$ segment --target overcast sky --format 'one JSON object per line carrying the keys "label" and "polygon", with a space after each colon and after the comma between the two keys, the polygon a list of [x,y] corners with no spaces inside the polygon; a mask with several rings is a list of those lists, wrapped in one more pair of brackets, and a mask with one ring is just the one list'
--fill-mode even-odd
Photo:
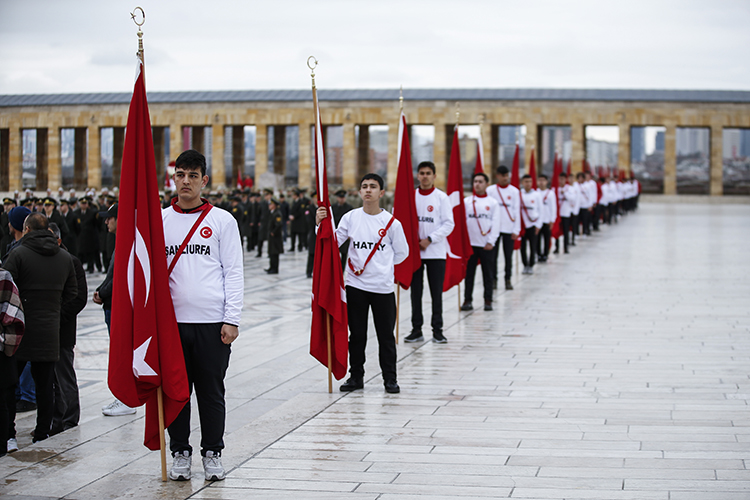
{"label": "overcast sky", "polygon": [[310,54],[320,59],[317,77],[318,88],[490,88],[630,88],[750,90],[750,0],[511,1],[437,0],[277,0],[273,1],[113,0],[0,0],[0,94],[106,92],[132,92],[137,29],[128,15],[139,2],[146,12],[145,37],[148,91],[189,90],[306,89],[311,83],[305,61]]}

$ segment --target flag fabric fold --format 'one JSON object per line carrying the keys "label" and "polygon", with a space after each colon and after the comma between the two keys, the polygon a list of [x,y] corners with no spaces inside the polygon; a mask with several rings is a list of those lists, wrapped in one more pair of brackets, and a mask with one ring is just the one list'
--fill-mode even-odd
{"label": "flag fabric fold", "polygon": [[554,191],[557,203],[556,217],[551,229],[551,235],[553,239],[559,238],[562,234],[560,215],[560,201],[559,194],[561,187],[559,181],[559,177],[562,172],[562,158],[557,157],[559,156],[555,152],[553,171],[553,176],[551,184],[551,187]]}
{"label": "flag fabric fold", "polygon": [[443,287],[443,291],[447,291],[454,286],[460,283],[465,277],[468,259],[473,253],[468,235],[465,208],[463,200],[463,180],[458,137],[458,125],[454,130],[449,167],[447,187],[447,192],[452,208],[454,223],[454,229],[447,238],[448,246],[448,254],[446,258],[446,269]]}
{"label": "flag fabric fold", "polygon": [[[477,146],[476,161],[474,170],[474,174],[480,173],[484,173],[483,148],[482,138],[481,131],[480,127],[480,132],[478,137]],[[476,194],[473,187],[473,181],[472,183],[472,190],[473,194]]]}
{"label": "flag fabric fold", "polygon": [[404,113],[400,115],[397,153],[399,159],[394,198],[393,215],[400,221],[405,233],[409,249],[409,254],[405,260],[395,266],[395,281],[406,290],[410,287],[413,274],[421,265],[418,219],[416,210],[415,191],[408,130]]}
{"label": "flag fabric fold", "polygon": [[325,366],[329,366],[328,336],[330,331],[331,358],[330,365],[334,377],[339,380],[346,375],[348,356],[348,326],[346,298],[338,244],[335,233],[333,216],[329,197],[321,121],[315,86],[313,88],[315,123],[315,133],[314,142],[317,194],[317,206],[326,208],[329,215],[318,227],[314,259],[312,293],[312,317],[310,347],[310,354]]}
{"label": "flag fabric fold", "polygon": [[128,116],[121,171],[117,234],[115,252],[108,380],[109,386],[114,396],[130,407],[136,407],[146,403],[145,444],[151,451],[160,449],[157,397],[157,388],[162,387],[163,395],[165,427],[171,424],[189,399],[188,383],[181,343],[169,287],[163,228],[150,120],[144,80],[143,61],[139,58],[137,69],[137,76]]}

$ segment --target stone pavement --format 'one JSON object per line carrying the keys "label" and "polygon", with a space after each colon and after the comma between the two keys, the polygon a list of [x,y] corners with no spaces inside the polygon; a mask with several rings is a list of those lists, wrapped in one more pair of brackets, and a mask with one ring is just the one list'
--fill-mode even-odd
{"label": "stone pavement", "polygon": [[[20,451],[0,459],[0,496],[11,498],[54,498],[89,499],[131,498],[452,499],[457,498],[725,500],[750,499],[750,380],[750,258],[750,207],[746,205],[643,204],[638,212],[582,241],[568,254],[538,265],[533,276],[514,275],[515,291],[497,294],[494,311],[459,313],[455,288],[444,296],[447,344],[399,344],[399,395],[385,394],[377,365],[376,342],[370,339],[365,390],[346,395],[327,393],[326,370],[308,355],[310,281],[303,276],[306,255],[284,254],[279,276],[261,274],[268,261],[246,254],[246,299],[240,337],[235,345],[228,377],[228,420],[224,463],[230,471],[225,482],[204,483],[199,459],[193,461],[194,480],[184,483],[160,482],[159,454],[143,448],[143,408],[133,417],[102,417],[100,407],[112,400],[106,385],[107,336],[100,309],[90,303],[80,318],[77,362],[83,409],[81,425],[41,443],[29,444],[34,412],[18,416]],[[408,293],[401,293],[401,338],[410,330]],[[479,282],[474,296],[482,296]]]}

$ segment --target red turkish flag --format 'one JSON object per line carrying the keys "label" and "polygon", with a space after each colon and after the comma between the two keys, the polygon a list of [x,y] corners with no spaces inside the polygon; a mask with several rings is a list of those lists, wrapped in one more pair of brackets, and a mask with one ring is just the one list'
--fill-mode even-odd
{"label": "red turkish flag", "polygon": [[467,261],[473,252],[471,247],[466,224],[466,216],[464,202],[462,169],[460,155],[458,133],[458,126],[455,126],[449,166],[447,192],[453,211],[453,217],[455,225],[452,232],[447,238],[449,248],[446,260],[446,270],[443,287],[443,292],[448,290],[462,281],[465,277]]}
{"label": "red turkish flag", "polygon": [[[480,133],[478,137],[477,146],[476,161],[475,165],[474,174],[480,173],[484,173],[483,148],[481,130],[480,128]],[[472,190],[473,194],[477,194],[476,193],[473,187],[473,181],[472,184]]]}
{"label": "red turkish flag", "polygon": [[405,289],[409,289],[413,274],[421,265],[418,224],[416,208],[414,182],[408,131],[405,115],[402,111],[400,118],[399,127],[399,138],[397,151],[399,160],[394,199],[393,215],[400,221],[404,230],[409,248],[409,254],[403,262],[395,266],[395,281]]}
{"label": "red turkish flag", "polygon": [[560,202],[559,193],[562,186],[560,186],[560,175],[562,171],[562,158],[558,158],[557,152],[555,154],[553,172],[553,176],[551,185],[557,201],[557,210],[556,219],[553,224],[551,230],[551,235],[553,239],[559,238],[562,234],[560,215]]}
{"label": "red turkish flag", "polygon": [[[510,184],[520,190],[520,161],[519,156],[520,152],[518,143],[517,141],[515,148],[513,163],[512,162],[511,179]],[[514,250],[520,250],[522,238],[525,232],[523,217],[521,217],[521,228],[516,240],[514,242]]]}
{"label": "red turkish flag", "polygon": [[146,95],[142,60],[139,59],[135,86],[129,110],[121,169],[117,232],[115,254],[108,379],[110,389],[119,400],[132,408],[146,403],[145,446],[152,450],[160,449],[157,400],[157,388],[161,385],[163,392],[165,426],[170,425],[189,399],[188,383],[182,348],[169,287],[162,218],[157,181],[152,132]]}
{"label": "red turkish flag", "polygon": [[528,172],[532,179],[532,189],[538,189],[537,180],[534,149],[532,147],[531,154],[530,163]]}
{"label": "red turkish flag", "polygon": [[330,364],[333,375],[338,381],[346,375],[348,356],[348,326],[346,298],[338,244],[335,234],[334,222],[329,198],[321,119],[315,86],[313,89],[315,124],[315,135],[314,139],[317,194],[317,207],[325,207],[329,215],[318,227],[314,259],[312,293],[312,318],[310,348],[310,354],[325,366],[329,366],[328,343],[328,332],[330,327],[331,358]]}

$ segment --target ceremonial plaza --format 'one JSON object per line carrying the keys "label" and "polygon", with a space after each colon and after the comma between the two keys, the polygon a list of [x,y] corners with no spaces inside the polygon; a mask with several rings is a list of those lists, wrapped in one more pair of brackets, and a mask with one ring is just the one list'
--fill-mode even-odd
{"label": "ceremonial plaza", "polygon": [[[242,309],[226,375],[226,420],[221,457],[227,477],[204,478],[198,446],[203,418],[194,395],[190,415],[192,473],[162,481],[160,453],[144,447],[145,408],[109,416],[103,408],[114,399],[108,382],[110,334],[101,305],[93,302],[106,273],[88,270],[86,307],[77,316],[75,363],[80,399],[80,420],[75,426],[39,439],[37,411],[18,412],[15,421],[16,449],[0,458],[0,497],[17,500],[183,499],[470,500],[497,498],[537,500],[747,500],[750,496],[750,260],[746,258],[750,239],[750,92],[610,90],[404,89],[403,100],[419,197],[437,193],[421,184],[434,163],[434,188],[448,189],[454,127],[459,124],[465,203],[475,209],[465,219],[483,237],[496,234],[481,225],[475,203],[516,220],[484,191],[488,180],[474,171],[477,155],[498,192],[518,149],[521,173],[528,174],[533,153],[538,174],[564,179],[552,199],[569,207],[577,172],[638,181],[642,189],[610,203],[592,231],[583,226],[568,248],[568,233],[534,265],[521,265],[518,251],[511,252],[512,270],[491,292],[491,280],[475,277],[475,307],[467,307],[465,282],[442,293],[442,324],[430,335],[431,292],[423,290],[424,338],[415,338],[410,290],[398,291],[395,333],[398,386],[388,385],[377,328],[384,318],[369,316],[363,378],[334,381],[330,391],[327,368],[310,355],[314,303],[308,251],[283,241],[275,272],[265,269],[267,253],[242,245]],[[241,200],[234,184],[252,178],[253,190],[265,189],[270,206],[290,188],[315,189],[314,116],[310,91],[149,93],[157,179],[161,185],[173,167],[183,175],[171,218],[192,213],[178,204],[189,190],[177,155],[193,149],[207,156],[210,181],[203,191]],[[130,94],[0,95],[0,190],[12,199],[27,190],[49,196],[120,190]],[[391,197],[398,174],[399,90],[334,90],[319,92],[330,195],[340,188],[355,197],[363,174],[379,173]],[[522,200],[515,215],[530,221],[529,209]],[[207,244],[218,225],[198,232]],[[377,206],[367,192],[362,188],[364,208]],[[206,207],[216,217],[228,217],[220,208]],[[569,165],[571,185],[558,173]],[[472,242],[475,253],[488,248]]]}

